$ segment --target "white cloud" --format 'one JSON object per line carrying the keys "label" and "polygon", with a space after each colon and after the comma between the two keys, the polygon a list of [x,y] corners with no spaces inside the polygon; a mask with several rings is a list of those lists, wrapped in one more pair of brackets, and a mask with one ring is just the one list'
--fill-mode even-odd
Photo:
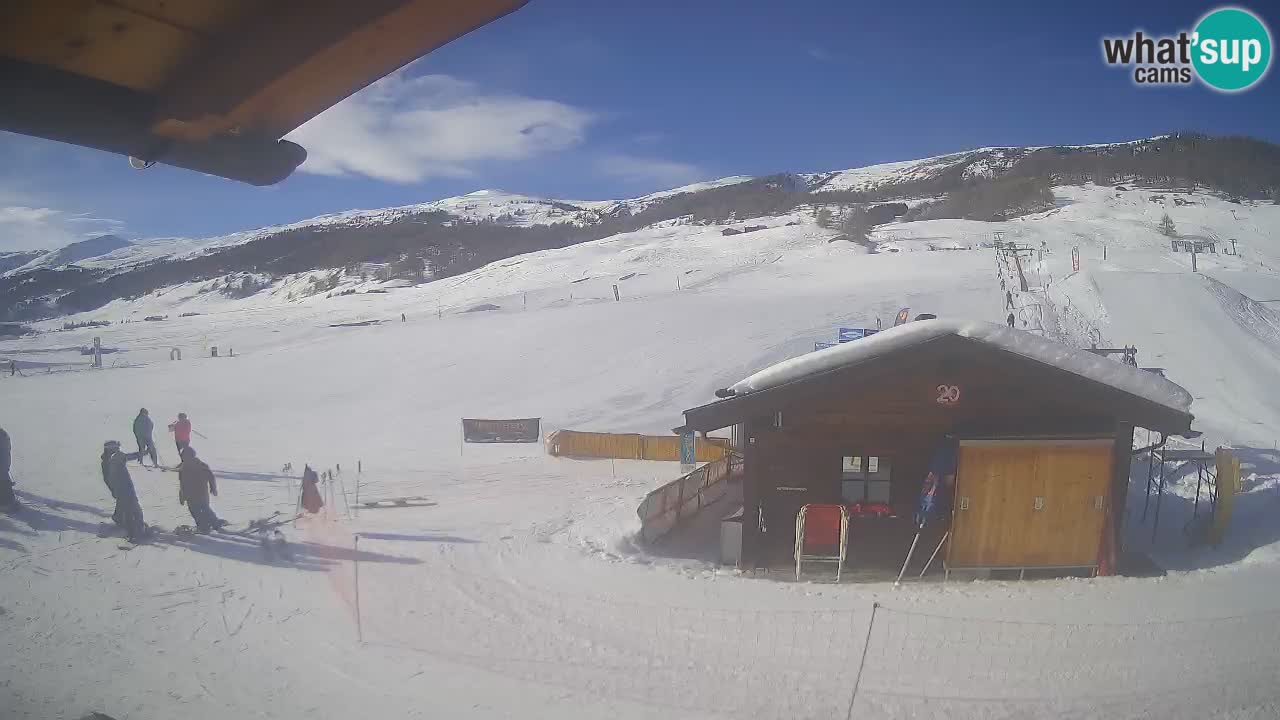
{"label": "white cloud", "polygon": [[518,161],[575,146],[583,141],[585,130],[595,120],[591,113],[559,102],[516,95],[485,93],[474,84],[445,75],[410,76],[404,70],[387,77],[324,112],[289,135],[309,151],[302,171],[331,176],[360,175],[391,182],[410,183],[433,177],[464,177],[472,174],[476,163],[495,160]]}
{"label": "white cloud", "polygon": [[621,154],[611,154],[600,157],[596,164],[597,169],[602,175],[637,184],[657,184],[666,187],[673,187],[697,181],[704,176],[703,171],[693,164]]}
{"label": "white cloud", "polygon": [[826,62],[834,59],[832,55],[826,49],[816,46],[808,48],[806,51],[807,55],[812,59],[819,62]]}
{"label": "white cloud", "polygon": [[84,214],[74,214],[51,208],[20,205],[0,206],[0,251],[56,248],[77,241],[100,235],[121,232],[124,223],[116,220],[91,217]]}

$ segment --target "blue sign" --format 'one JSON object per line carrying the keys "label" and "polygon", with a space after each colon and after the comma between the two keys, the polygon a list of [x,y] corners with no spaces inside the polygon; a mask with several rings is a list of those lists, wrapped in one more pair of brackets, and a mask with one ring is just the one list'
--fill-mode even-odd
{"label": "blue sign", "polygon": [[831,347],[835,347],[838,343],[819,341],[815,343],[815,351],[826,349]]}
{"label": "blue sign", "polygon": [[682,465],[696,465],[695,438],[694,433],[691,431],[680,434],[680,461]]}
{"label": "blue sign", "polygon": [[841,327],[838,331],[839,342],[842,343],[862,339],[878,332],[878,330],[866,328],[845,328]]}

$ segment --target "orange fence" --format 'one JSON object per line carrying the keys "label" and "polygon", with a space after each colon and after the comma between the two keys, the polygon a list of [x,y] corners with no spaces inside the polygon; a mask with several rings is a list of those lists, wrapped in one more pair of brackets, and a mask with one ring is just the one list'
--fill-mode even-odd
{"label": "orange fence", "polygon": [[[554,456],[585,457],[671,461],[680,461],[680,436],[654,436],[635,434],[617,434],[558,430],[548,435],[546,442],[547,452]],[[723,458],[728,451],[729,440],[722,438],[707,438],[697,437],[695,441],[695,453],[697,462],[710,462]]]}
{"label": "orange fence", "polygon": [[649,493],[644,499],[636,511],[642,523],[641,536],[644,541],[651,542],[665,535],[685,520],[695,515],[701,508],[714,502],[722,497],[727,488],[727,481],[733,472],[741,472],[741,456],[730,453],[718,460],[707,464]]}

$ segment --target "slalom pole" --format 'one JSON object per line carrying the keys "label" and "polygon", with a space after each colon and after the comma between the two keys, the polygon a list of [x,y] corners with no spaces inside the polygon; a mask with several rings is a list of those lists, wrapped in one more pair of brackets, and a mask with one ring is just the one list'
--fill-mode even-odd
{"label": "slalom pole", "polygon": [[897,578],[894,583],[895,588],[900,585],[908,565],[920,538],[924,523],[921,523],[918,528]]}
{"label": "slalom pole", "polygon": [[338,476],[342,494],[344,499],[344,504],[346,508],[347,518],[350,519],[352,518],[350,503],[348,499],[347,491],[345,487],[345,483],[340,474]]}
{"label": "slalom pole", "polygon": [[356,533],[353,538],[353,565],[355,592],[355,610],[358,642],[362,645],[364,641],[362,625],[362,616],[360,606],[359,562],[360,552],[359,554],[358,544],[360,537],[359,533]]}

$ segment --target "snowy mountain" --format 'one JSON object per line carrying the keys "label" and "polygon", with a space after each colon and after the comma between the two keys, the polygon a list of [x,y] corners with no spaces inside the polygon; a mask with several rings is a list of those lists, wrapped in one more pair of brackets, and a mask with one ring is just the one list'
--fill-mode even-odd
{"label": "snowy mountain", "polygon": [[[459,221],[494,223],[510,227],[527,227],[562,223],[582,227],[593,225],[620,214],[634,215],[677,196],[690,195],[758,180],[750,176],[734,176],[670,189],[631,199],[586,201],[543,198],[489,189],[434,201],[394,207],[337,212],[293,222],[200,239],[182,238],[141,239],[130,243],[111,236],[82,241],[14,267],[0,270],[14,275],[38,269],[53,269],[73,263],[96,270],[120,270],[134,265],[162,260],[181,260],[291,232],[309,230],[365,228],[442,212]],[[880,188],[936,179],[950,173],[964,180],[998,177],[1039,147],[985,148],[910,161],[889,163],[844,170],[794,175],[792,190],[818,192],[852,191],[870,192]],[[1069,146],[1060,149],[1111,149],[1151,142],[1146,140],[1103,145]]]}
{"label": "snowy mountain", "polygon": [[0,320],[24,320],[91,309],[118,298],[131,297],[194,281],[235,280],[236,274],[251,271],[260,275],[244,288],[262,288],[291,274],[365,268],[366,276],[377,269],[411,282],[452,277],[505,258],[673,224],[723,224],[739,219],[773,216],[826,205],[829,223],[843,223],[849,207],[868,207],[863,223],[871,228],[906,213],[906,220],[953,218],[998,221],[1053,208],[1051,186],[1091,181],[1102,184],[1130,182],[1163,188],[1210,189],[1230,198],[1265,198],[1280,185],[1280,148],[1248,139],[1178,135],[1121,143],[1076,146],[984,148],[917,160],[829,172],[758,177],[734,176],[624,200],[560,200],[487,190],[435,201],[381,209],[344,211],[295,222],[202,239],[166,238],[68,248],[41,256],[0,276]]}
{"label": "snowy mountain", "polygon": [[10,271],[15,274],[41,269],[52,269],[107,255],[121,248],[126,248],[132,245],[129,241],[114,235],[104,235],[72,243],[50,252],[41,253],[25,264]]}
{"label": "snowy mountain", "polygon": [[45,250],[32,250],[30,251],[18,251],[0,252],[0,275],[1,275],[11,270],[25,265],[49,252]]}

